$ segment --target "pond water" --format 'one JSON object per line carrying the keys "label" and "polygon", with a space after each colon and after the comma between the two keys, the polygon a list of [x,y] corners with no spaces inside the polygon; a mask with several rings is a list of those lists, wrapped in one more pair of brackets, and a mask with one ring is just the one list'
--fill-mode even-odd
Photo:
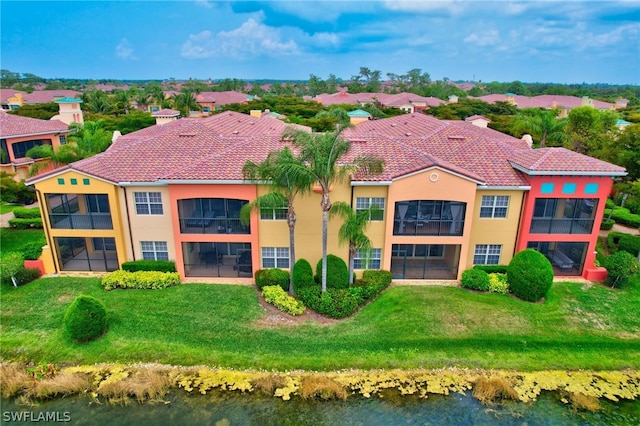
{"label": "pond water", "polygon": [[299,399],[284,401],[277,398],[228,394],[189,395],[176,390],[165,397],[165,403],[151,403],[139,404],[133,400],[127,405],[116,405],[105,403],[97,403],[86,397],[69,397],[46,401],[34,407],[19,405],[16,400],[2,400],[2,424],[21,424],[10,421],[11,416],[30,417],[23,424],[33,424],[33,420],[40,419],[39,424],[48,424],[43,419],[67,420],[66,424],[81,425],[210,425],[223,426],[246,425],[325,425],[329,426],[340,425],[503,425],[525,426],[544,425],[554,426],[569,425],[640,425],[640,401],[626,401],[614,404],[607,401],[602,401],[603,410],[598,413],[577,412],[560,402],[557,396],[544,393],[537,402],[530,404],[511,402],[504,405],[484,406],[469,395],[431,396],[425,400],[409,397],[396,398],[393,402],[375,398],[350,397],[347,401],[306,401]]}

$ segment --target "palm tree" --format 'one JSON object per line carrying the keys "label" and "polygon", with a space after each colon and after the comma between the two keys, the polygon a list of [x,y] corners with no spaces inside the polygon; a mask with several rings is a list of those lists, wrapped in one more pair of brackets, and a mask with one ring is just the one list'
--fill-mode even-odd
{"label": "palm tree", "polygon": [[342,138],[340,129],[334,132],[322,133],[310,133],[290,127],[283,134],[283,140],[288,141],[299,150],[299,158],[303,163],[290,163],[285,166],[286,172],[292,180],[307,179],[313,180],[321,193],[322,226],[322,292],[326,292],[328,215],[332,206],[329,195],[333,185],[344,181],[357,172],[368,174],[382,173],[383,160],[376,156],[364,155],[354,159],[352,164],[341,164],[340,162],[350,151],[351,146],[350,142]]}
{"label": "palm tree", "polygon": [[358,250],[363,250],[369,253],[372,247],[370,240],[364,232],[368,224],[374,209],[379,211],[375,206],[371,206],[368,210],[357,212],[348,204],[344,202],[335,202],[332,206],[328,216],[331,218],[337,215],[343,218],[344,222],[338,232],[338,236],[340,243],[349,243],[349,285],[353,284],[354,264],[354,260]]}
{"label": "palm tree", "polygon": [[173,96],[174,108],[178,109],[185,117],[189,117],[189,111],[195,111],[201,109],[197,103],[194,93],[188,89],[185,88],[179,93]]}
{"label": "palm tree", "polygon": [[513,128],[516,132],[532,134],[533,139],[539,141],[539,147],[544,148],[548,142],[553,142],[555,146],[561,146],[564,141],[568,138],[566,131],[567,120],[557,118],[558,110],[545,111],[535,108],[526,108],[519,112],[514,121]]}
{"label": "palm tree", "polygon": [[[26,154],[30,158],[49,158],[50,162],[56,167],[74,162],[94,155],[104,151],[110,146],[111,142],[112,133],[103,128],[104,120],[99,120],[95,122],[87,121],[83,124],[73,123],[69,126],[76,131],[68,137],[70,143],[60,146],[55,152],[51,145],[42,145],[29,149]],[[32,176],[36,174],[43,168],[47,166],[48,162],[37,162],[32,164],[28,174]]]}
{"label": "palm tree", "polygon": [[287,210],[286,216],[289,229],[289,258],[290,279],[289,292],[292,296],[294,292],[293,283],[293,268],[296,261],[295,250],[295,227],[297,219],[294,207],[294,200],[298,194],[308,193],[313,182],[308,175],[299,175],[295,176],[285,173],[289,164],[297,164],[304,166],[300,160],[294,156],[289,147],[280,150],[271,152],[263,162],[257,164],[251,161],[247,161],[242,169],[245,178],[254,182],[268,182],[271,186],[272,192],[259,197],[244,206],[241,211],[241,220],[247,224],[251,210],[270,209],[278,208],[286,204]]}

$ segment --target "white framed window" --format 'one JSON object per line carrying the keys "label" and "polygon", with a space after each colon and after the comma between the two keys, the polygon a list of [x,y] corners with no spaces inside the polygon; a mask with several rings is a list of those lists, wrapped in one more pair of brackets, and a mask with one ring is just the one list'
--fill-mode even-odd
{"label": "white framed window", "polygon": [[262,247],[262,268],[289,268],[289,247]]}
{"label": "white framed window", "polygon": [[483,196],[481,201],[480,216],[482,218],[506,218],[509,202],[509,196]]}
{"label": "white framed window", "polygon": [[260,220],[286,220],[287,216],[288,206],[286,200],[283,200],[282,206],[278,206],[267,208],[260,208]]}
{"label": "white framed window", "polygon": [[473,264],[488,265],[499,265],[500,260],[502,245],[494,245],[480,244],[475,246],[474,256],[473,260]]}
{"label": "white framed window", "polygon": [[365,250],[358,249],[356,252],[354,259],[354,269],[380,269],[381,265],[381,255],[382,249],[372,249],[368,252]]}
{"label": "white framed window", "polygon": [[144,260],[169,260],[167,242],[161,241],[140,241],[141,246],[142,254]]}
{"label": "white framed window", "polygon": [[382,221],[384,218],[385,198],[381,197],[356,197],[356,214],[362,211],[367,210],[372,206],[376,207],[378,210],[374,211],[370,218],[371,221]]}
{"label": "white framed window", "polygon": [[160,192],[134,192],[134,198],[136,209],[136,213],[140,215],[163,215],[162,197]]}

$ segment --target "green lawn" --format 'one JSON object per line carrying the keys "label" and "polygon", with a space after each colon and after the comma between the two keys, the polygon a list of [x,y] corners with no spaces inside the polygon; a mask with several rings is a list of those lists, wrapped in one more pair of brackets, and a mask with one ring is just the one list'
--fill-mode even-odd
{"label": "green lawn", "polygon": [[41,241],[45,246],[45,237],[43,229],[28,229],[20,230],[9,228],[0,228],[0,252],[3,253],[13,251],[18,251],[23,244],[33,241]]}
{"label": "green lawn", "polygon": [[[573,283],[555,283],[545,303],[531,304],[508,296],[476,293],[449,287],[392,287],[352,318],[327,326],[310,323],[261,329],[255,322],[263,315],[254,288],[241,286],[194,284],[159,290],[119,290],[105,292],[95,278],[45,278],[19,288],[2,287],[0,344],[3,358],[45,362],[93,363],[104,362],[155,362],[185,365],[203,364],[239,368],[327,370],[350,368],[436,368],[448,366],[528,370],[545,369],[619,369],[640,367],[640,287],[637,283],[626,291]],[[91,294],[107,305],[109,330],[101,340],[82,345],[71,342],[63,330],[63,313],[78,294]]]}
{"label": "green lawn", "polygon": [[12,211],[17,208],[21,208],[25,206],[24,205],[18,204],[8,204],[4,202],[0,202],[0,214],[4,214]]}

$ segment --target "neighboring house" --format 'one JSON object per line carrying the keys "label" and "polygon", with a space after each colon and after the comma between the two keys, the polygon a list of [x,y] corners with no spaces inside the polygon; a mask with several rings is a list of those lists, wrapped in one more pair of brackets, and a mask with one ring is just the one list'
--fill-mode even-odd
{"label": "neighboring house", "polygon": [[[356,269],[390,269],[395,279],[420,280],[454,280],[475,264],[508,264],[515,253],[527,247],[536,248],[549,258],[557,275],[580,276],[590,279],[601,278],[601,271],[594,266],[596,242],[606,200],[615,177],[627,174],[623,168],[561,148],[531,149],[525,141],[462,121],[443,121],[421,114],[409,114],[386,119],[367,121],[345,130],[343,136],[353,143],[347,162],[363,154],[377,154],[385,159],[384,173],[376,176],[352,176],[350,181],[332,188],[331,202],[344,201],[361,211],[374,204],[384,212],[373,218],[366,231],[374,246],[370,256],[358,252],[355,261]],[[241,172],[246,160],[261,162],[271,150],[282,148],[281,136],[287,125],[268,116],[258,117],[227,111],[204,119],[182,119],[121,136],[107,151],[29,180],[37,189],[49,248],[42,254],[48,271],[110,271],[133,259],[174,259],[181,277],[250,277],[258,268],[289,267],[289,241],[285,207],[262,210],[252,216],[249,225],[239,222],[240,207],[270,190],[267,186],[245,181]],[[313,193],[297,198],[296,255],[315,264],[321,257],[321,226],[320,195]],[[348,260],[348,247],[339,244],[337,233],[342,221],[333,218],[329,224],[328,252]]]}
{"label": "neighboring house", "polygon": [[60,120],[68,125],[74,123],[80,124],[80,125],[84,124],[83,115],[80,105],[83,101],[81,99],[66,97],[55,100],[55,101],[59,106],[59,114],[51,118],[51,120]]}
{"label": "neighboring house", "polygon": [[437,106],[445,103],[443,100],[432,97],[424,97],[411,93],[404,92],[396,94],[380,93],[367,93],[349,94],[346,90],[332,94],[321,94],[311,99],[325,106],[337,104],[342,104],[364,106],[368,104],[374,105],[378,107],[393,108],[400,109],[408,113],[422,112],[432,106]]}
{"label": "neighboring house", "polygon": [[31,165],[36,161],[47,161],[44,159],[40,160],[26,157],[26,152],[33,147],[45,144],[51,145],[54,149],[66,143],[66,139],[69,132],[67,124],[57,120],[42,120],[9,114],[4,111],[0,111],[0,135],[1,163],[0,170],[11,173],[15,173],[17,179],[25,179]]}
{"label": "neighboring house", "polygon": [[350,124],[355,125],[373,119],[373,117],[369,112],[359,109],[357,110],[351,111],[347,113],[348,116],[350,120]]}
{"label": "neighboring house", "polygon": [[235,103],[243,104],[257,97],[234,91],[225,91],[223,92],[201,92],[196,97],[196,102],[201,108],[203,113],[209,114],[211,112],[223,110],[225,105]]}
{"label": "neighboring house", "polygon": [[163,109],[152,113],[151,116],[156,119],[156,124],[159,125],[165,124],[169,122],[177,120],[180,116],[180,112],[176,110],[170,109]]}
{"label": "neighboring house", "polygon": [[28,93],[11,89],[0,89],[0,102],[2,110],[13,110],[18,108],[23,105],[32,104],[50,103],[65,98],[75,98],[81,96],[81,92],[70,90],[35,90],[31,93]]}
{"label": "neighboring house", "polygon": [[616,104],[595,100],[585,96],[581,98],[580,97],[560,95],[542,95],[530,97],[508,93],[503,95],[499,94],[495,94],[487,95],[475,98],[468,97],[472,99],[478,99],[491,104],[499,101],[510,103],[520,108],[560,109],[559,118],[567,117],[570,110],[577,107],[588,106],[602,110],[615,110],[626,106],[626,100],[620,99]]}

